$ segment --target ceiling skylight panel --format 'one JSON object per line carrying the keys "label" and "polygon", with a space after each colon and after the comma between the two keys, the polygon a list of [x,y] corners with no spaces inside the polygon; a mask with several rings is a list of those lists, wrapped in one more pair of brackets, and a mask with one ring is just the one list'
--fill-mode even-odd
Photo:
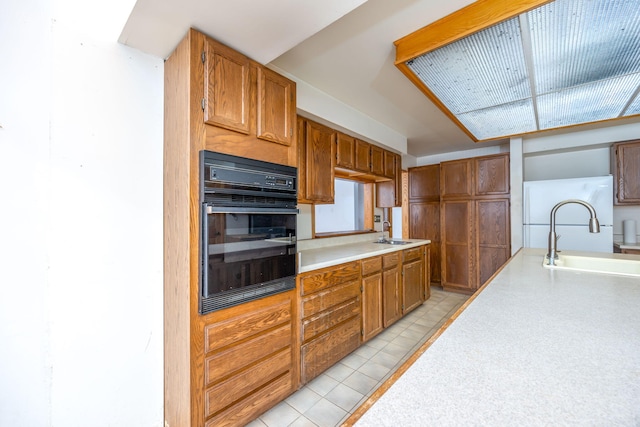
{"label": "ceiling skylight panel", "polygon": [[549,129],[581,123],[587,123],[615,118],[619,116],[628,102],[630,95],[640,83],[640,74],[636,74],[587,84],[540,96],[537,103],[539,116],[540,129]]}
{"label": "ceiling skylight panel", "polygon": [[510,103],[473,111],[459,115],[458,118],[465,127],[479,139],[491,139],[506,136],[532,132],[537,130],[533,112],[533,106],[531,98]]}
{"label": "ceiling skylight panel", "polygon": [[634,100],[633,101],[625,112],[625,116],[640,114],[640,93],[637,93]]}
{"label": "ceiling skylight panel", "polygon": [[523,99],[531,96],[523,54],[519,24],[517,18],[513,18],[408,61],[407,65],[453,114],[458,114]]}
{"label": "ceiling skylight panel", "polygon": [[640,71],[640,51],[638,44],[640,37],[640,3],[636,0],[556,0],[527,13],[531,36],[536,92],[542,94],[586,83]]}

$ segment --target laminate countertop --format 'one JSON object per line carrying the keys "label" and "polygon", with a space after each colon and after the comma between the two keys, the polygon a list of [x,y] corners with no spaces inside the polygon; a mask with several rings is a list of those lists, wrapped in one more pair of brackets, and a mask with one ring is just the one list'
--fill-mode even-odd
{"label": "laminate countertop", "polygon": [[[470,425],[493,426],[587,425],[600,426],[640,426],[640,278],[636,277],[542,268],[544,250],[522,249],[514,256],[494,279],[473,296],[441,334],[426,344],[414,357],[414,361],[380,397],[375,395],[359,411],[362,416],[347,423],[359,426],[455,426]],[[633,255],[603,254],[607,257],[633,258]],[[581,254],[564,250],[565,254]]]}
{"label": "laminate countertop", "polygon": [[315,239],[312,241],[298,241],[298,273],[302,273],[370,257],[384,254],[428,244],[431,240],[409,239],[391,239],[394,240],[400,240],[407,243],[395,245],[382,243],[373,243],[379,238],[380,233],[367,235],[350,237],[343,239]]}

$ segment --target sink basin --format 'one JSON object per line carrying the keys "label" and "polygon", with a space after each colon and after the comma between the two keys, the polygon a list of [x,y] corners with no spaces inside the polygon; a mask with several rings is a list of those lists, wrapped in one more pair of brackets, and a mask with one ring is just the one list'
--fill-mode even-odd
{"label": "sink basin", "polygon": [[376,243],[386,244],[397,245],[401,245],[409,243],[410,242],[399,240],[390,240],[386,239],[384,240],[380,240],[373,242]]}
{"label": "sink basin", "polygon": [[572,255],[566,255],[560,254],[556,261],[556,265],[547,265],[547,260],[543,259],[543,267],[552,269],[580,271],[632,276],[636,276],[640,277],[640,260],[617,258],[599,257]]}

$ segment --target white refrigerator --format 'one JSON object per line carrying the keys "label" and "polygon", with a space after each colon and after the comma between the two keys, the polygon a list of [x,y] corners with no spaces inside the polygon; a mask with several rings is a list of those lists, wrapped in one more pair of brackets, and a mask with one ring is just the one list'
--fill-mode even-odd
{"label": "white refrigerator", "polygon": [[523,183],[523,220],[524,228],[523,233],[524,247],[541,248],[547,248],[550,228],[550,214],[553,207],[559,202],[569,199],[579,199],[591,204],[594,208],[600,224],[600,233],[590,233],[588,227],[590,215],[588,209],[578,204],[567,204],[560,207],[556,212],[556,233],[560,236],[557,243],[558,250],[572,250],[613,253],[613,179],[611,175],[606,176],[538,181],[528,181]]}

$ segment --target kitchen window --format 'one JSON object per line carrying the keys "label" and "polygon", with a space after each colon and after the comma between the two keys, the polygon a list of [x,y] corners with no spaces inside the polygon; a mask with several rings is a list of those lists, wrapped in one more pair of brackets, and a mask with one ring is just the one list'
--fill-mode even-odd
{"label": "kitchen window", "polygon": [[315,231],[316,235],[328,233],[334,234],[344,234],[369,231],[372,227],[370,226],[366,227],[366,224],[371,222],[365,212],[365,206],[371,203],[367,203],[367,199],[372,197],[371,184],[366,184],[356,181],[336,178],[335,181],[335,191],[334,204],[325,204],[315,205]]}

